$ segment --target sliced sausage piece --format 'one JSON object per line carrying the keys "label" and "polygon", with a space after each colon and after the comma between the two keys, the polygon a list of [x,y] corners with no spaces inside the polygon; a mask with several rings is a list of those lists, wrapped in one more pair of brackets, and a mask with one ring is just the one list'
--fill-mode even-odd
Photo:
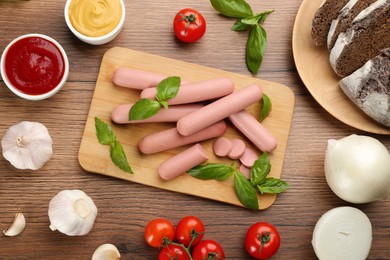
{"label": "sliced sausage piece", "polygon": [[232,148],[232,142],[228,139],[224,137],[219,137],[214,143],[213,147],[214,153],[218,156],[222,157],[227,156],[230,152]]}
{"label": "sliced sausage piece", "polygon": [[249,168],[244,165],[240,165],[239,170],[247,179],[250,179],[250,168]]}
{"label": "sliced sausage piece", "polygon": [[[112,80],[115,84],[119,86],[128,88],[141,90],[152,87],[156,87],[160,81],[168,77],[168,76],[162,74],[156,73],[124,67],[120,67],[113,72]],[[186,82],[182,80],[182,84]]]}
{"label": "sliced sausage piece", "polygon": [[[232,93],[234,90],[234,85],[233,81],[229,78],[219,78],[200,82],[184,84],[181,85],[179,91],[175,97],[169,100],[168,99],[168,104],[174,105],[177,104],[183,104],[196,102],[214,99],[222,97]],[[155,99],[156,94],[157,92],[157,88],[149,88],[142,91],[139,98],[144,98]]]}
{"label": "sliced sausage piece", "polygon": [[169,180],[174,178],[194,167],[205,162],[208,158],[207,154],[203,146],[198,143],[182,152],[178,154],[163,162],[159,167],[158,171],[161,178],[165,180]]}
{"label": "sliced sausage piece", "polygon": [[187,136],[192,134],[204,128],[229,116],[240,111],[253,104],[259,101],[262,97],[262,89],[257,85],[253,84],[243,88],[231,94],[221,98],[211,103],[200,109],[185,116],[178,120],[177,124],[177,128],[180,134]]}
{"label": "sliced sausage piece", "polygon": [[246,147],[244,152],[239,159],[242,164],[247,167],[250,168],[252,167],[254,163],[258,158],[258,156],[254,150],[250,148]]}
{"label": "sliced sausage piece", "polygon": [[[230,115],[229,118],[235,127],[243,134],[256,146],[262,151],[272,152],[277,146],[277,141],[275,137],[259,122],[249,113],[244,110],[237,113]],[[179,123],[181,119],[187,117],[196,112],[193,112],[181,118],[178,122]]]}
{"label": "sliced sausage piece", "polygon": [[199,109],[204,106],[201,104],[197,104],[193,103],[195,104],[190,104],[171,106],[167,109],[163,108],[155,115],[149,118],[142,120],[135,120],[129,121],[128,116],[131,108],[133,104],[125,104],[119,105],[113,109],[111,113],[111,117],[112,121],[119,124],[136,123],[162,122],[176,122],[183,116]]}
{"label": "sliced sausage piece", "polygon": [[167,150],[189,144],[199,142],[205,140],[210,139],[221,136],[226,132],[227,126],[224,121],[220,121],[190,136],[184,136],[178,133],[177,129],[173,128],[158,132],[145,137],[140,141],[139,146],[140,151],[145,154],[150,154],[159,152]]}
{"label": "sliced sausage piece", "polygon": [[234,160],[237,159],[242,156],[245,150],[246,146],[245,142],[243,140],[239,139],[236,139],[232,140],[232,147],[231,151],[228,155],[229,158]]}

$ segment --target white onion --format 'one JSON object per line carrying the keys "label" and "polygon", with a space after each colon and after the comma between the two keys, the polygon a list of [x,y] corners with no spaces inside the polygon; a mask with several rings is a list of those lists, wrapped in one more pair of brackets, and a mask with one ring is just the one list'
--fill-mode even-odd
{"label": "white onion", "polygon": [[386,147],[376,139],[371,137],[358,135],[351,135],[338,140],[329,139],[325,157],[325,174],[327,182],[333,192],[343,200],[353,203],[366,203],[385,198],[390,194],[390,155]]}
{"label": "white onion", "polygon": [[366,259],[370,251],[372,240],[372,228],[370,220],[361,210],[351,207],[339,207],[330,210],[323,215],[321,217],[316,224],[314,229],[312,241],[313,248],[317,257],[321,260],[361,260]]}

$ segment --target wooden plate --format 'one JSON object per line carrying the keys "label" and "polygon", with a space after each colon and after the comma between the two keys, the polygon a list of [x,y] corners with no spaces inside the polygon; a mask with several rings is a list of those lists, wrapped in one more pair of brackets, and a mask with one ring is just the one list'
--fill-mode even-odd
{"label": "wooden plate", "polygon": [[[139,91],[118,87],[112,83],[111,78],[114,70],[119,67],[127,67],[170,75],[177,75],[188,81],[197,81],[222,77],[230,77],[235,83],[236,88],[241,88],[253,83],[259,84],[271,99],[273,103],[271,114],[263,123],[278,139],[278,148],[270,154],[272,169],[270,175],[280,179],[292,117],[294,105],[294,96],[291,90],[286,86],[279,84],[185,62],[166,58],[128,49],[115,47],[107,51],[103,58],[80,147],[79,154],[79,162],[86,171],[106,175],[168,190],[211,199],[242,206],[236,197],[233,186],[233,178],[223,182],[198,180],[185,174],[169,181],[164,181],[159,177],[157,169],[162,162],[190,146],[183,147],[152,155],[142,155],[138,149],[138,143],[143,136],[165,129],[174,127],[175,124],[150,124],[117,125],[110,122],[110,113],[114,107],[122,103],[136,102],[139,98]],[[110,124],[118,139],[122,144],[134,174],[128,174],[123,172],[112,163],[109,154],[109,147],[99,144],[96,135],[94,123],[95,116]],[[212,150],[213,140],[202,142],[209,155],[209,163],[232,163],[228,159],[215,157]],[[259,209],[265,209],[275,201],[276,195],[259,196]],[[238,137],[245,140],[248,146],[254,147],[231,126],[225,135],[229,140]],[[251,106],[246,110],[258,117],[259,104]]]}
{"label": "wooden plate", "polygon": [[340,78],[333,71],[329,62],[329,53],[326,47],[317,47],[313,42],[311,36],[311,24],[315,13],[323,0],[303,0],[296,17],[293,33],[293,51],[295,63],[299,74],[303,82],[311,94],[321,106],[337,119],[348,125],[367,132],[379,134],[390,135],[390,129],[385,126],[378,123],[369,117],[354,104],[343,92],[338,84]]}

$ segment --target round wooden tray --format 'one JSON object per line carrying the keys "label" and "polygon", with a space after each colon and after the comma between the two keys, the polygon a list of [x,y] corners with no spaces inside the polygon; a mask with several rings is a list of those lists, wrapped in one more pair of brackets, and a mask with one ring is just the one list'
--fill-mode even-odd
{"label": "round wooden tray", "polygon": [[312,20],[316,11],[323,0],[303,0],[296,17],[293,32],[293,54],[297,70],[303,82],[311,94],[318,103],[333,116],[342,122],[357,129],[376,134],[390,135],[390,128],[376,122],[359,109],[343,92],[339,86],[339,82],[340,78],[333,71],[329,62],[329,52],[326,47],[319,47],[314,44],[311,37],[311,28]]}

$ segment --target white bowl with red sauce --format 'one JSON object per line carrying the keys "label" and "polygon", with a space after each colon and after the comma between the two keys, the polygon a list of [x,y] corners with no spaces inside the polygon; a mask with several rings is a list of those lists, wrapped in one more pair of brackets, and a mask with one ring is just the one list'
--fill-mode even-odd
{"label": "white bowl with red sauce", "polygon": [[3,79],[6,85],[13,93],[22,98],[29,100],[40,100],[48,98],[54,95],[63,87],[67,80],[69,73],[69,62],[65,51],[60,44],[51,37],[41,34],[27,34],[18,37],[8,44],[1,57],[1,66],[0,71]]}

